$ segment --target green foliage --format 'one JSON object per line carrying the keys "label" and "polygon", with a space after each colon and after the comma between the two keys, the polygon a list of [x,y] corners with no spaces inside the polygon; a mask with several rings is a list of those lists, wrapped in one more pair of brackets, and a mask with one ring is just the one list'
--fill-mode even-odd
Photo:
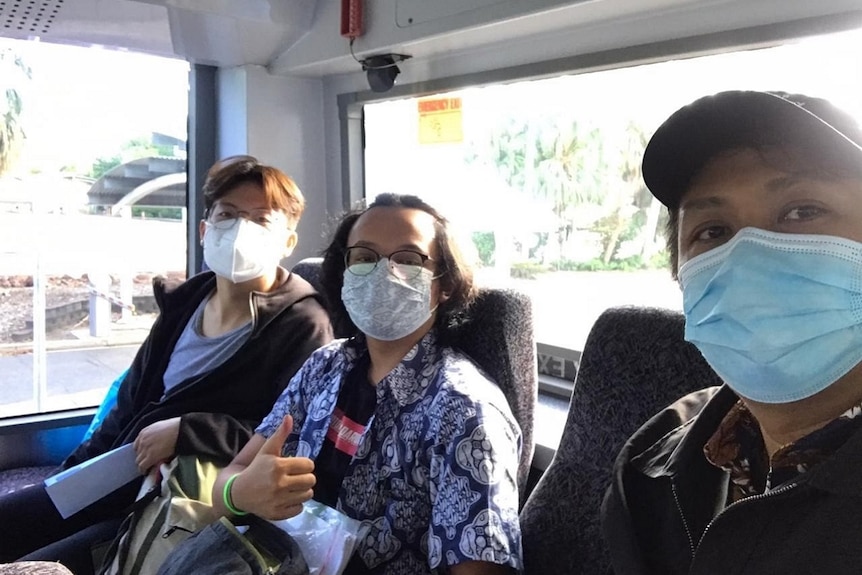
{"label": "green foliage", "polygon": [[[153,145],[149,138],[143,137],[137,137],[125,143],[122,147],[122,156],[124,161],[129,161],[140,158],[152,156],[167,155],[172,155],[171,148],[166,146],[157,146]],[[168,152],[163,154],[162,152]]]}
{"label": "green foliage", "polygon": [[[527,255],[531,262],[542,258],[549,244],[559,244],[553,252],[565,258],[568,250],[575,248],[570,239],[576,230],[587,230],[598,236],[601,255],[587,262],[563,260],[550,266],[550,270],[573,270],[586,271],[666,268],[667,254],[661,252],[644,261],[643,254],[620,259],[620,246],[627,241],[651,251],[657,227],[664,227],[663,219],[656,220],[654,201],[642,181],[641,162],[648,136],[635,121],[626,121],[623,134],[603,134],[583,113],[535,110],[530,114],[519,113],[511,117],[502,112],[490,136],[472,143],[465,161],[490,167],[515,191],[520,192],[525,203],[541,199],[554,213],[557,221],[546,223],[536,247],[530,249]],[[482,261],[487,265],[493,262],[493,235],[476,234],[473,239]],[[518,263],[509,271],[513,277],[532,278],[538,273],[548,270],[535,263]]]}
{"label": "green foliage", "polygon": [[644,210],[635,211],[628,222],[627,227],[621,234],[618,241],[621,243],[634,240],[639,236],[645,225],[647,217]]}
{"label": "green foliage", "polygon": [[94,162],[90,170],[87,175],[95,179],[101,178],[105,173],[122,164],[122,159],[120,155],[115,155],[109,158],[97,158]]}
{"label": "green foliage", "polygon": [[520,262],[516,263],[513,263],[510,269],[510,276],[514,278],[523,279],[535,279],[538,274],[548,271],[546,267],[540,264],[533,262]]}
{"label": "green foliage", "polygon": [[159,145],[157,146],[153,146],[156,152],[156,155],[166,157],[175,157],[175,150],[173,146],[167,145]]}
{"label": "green foliage", "polygon": [[527,147],[528,127],[525,122],[511,118],[501,119],[500,126],[496,131],[490,134],[487,140],[480,142],[472,142],[468,152],[465,157],[466,163],[475,163],[493,166],[505,182],[513,189],[522,190],[525,185],[525,168]]}
{"label": "green foliage", "polygon": [[495,237],[493,232],[474,232],[472,235],[472,240],[477,252],[479,259],[484,266],[493,266],[496,246],[495,241]]}
{"label": "green foliage", "polygon": [[600,258],[596,258],[586,261],[563,260],[552,263],[551,269],[558,271],[634,271],[648,269],[669,269],[669,255],[667,251],[663,250],[653,255],[645,262],[640,255],[636,255],[623,259],[615,259],[606,263]]}
{"label": "green foliage", "polygon": [[[26,65],[21,57],[16,54],[9,48],[0,50],[0,88],[5,95],[0,102],[0,174],[8,171],[19,152],[25,138],[25,133],[20,120],[24,106],[20,91],[20,85],[31,79],[32,75],[30,68]],[[9,82],[9,79],[17,79],[21,84]]]}
{"label": "green foliage", "polygon": [[663,269],[670,270],[670,253],[666,250],[661,250],[651,256],[648,262],[648,267],[651,269]]}
{"label": "green foliage", "polygon": [[182,208],[176,207],[161,207],[139,206],[132,206],[132,217],[162,219],[181,220],[183,212]]}
{"label": "green foliage", "polygon": [[87,175],[95,179],[99,178],[112,169],[122,164],[136,159],[154,156],[172,157],[176,155],[173,147],[168,145],[161,145],[157,146],[152,144],[149,138],[145,137],[137,137],[128,141],[121,146],[121,153],[108,157],[97,158],[94,162]]}
{"label": "green foliage", "polygon": [[646,269],[647,267],[639,254],[631,257],[620,260],[612,260],[606,263],[600,258],[594,258],[588,261],[581,261],[563,260],[555,263],[553,266],[556,270],[563,271],[632,271]]}

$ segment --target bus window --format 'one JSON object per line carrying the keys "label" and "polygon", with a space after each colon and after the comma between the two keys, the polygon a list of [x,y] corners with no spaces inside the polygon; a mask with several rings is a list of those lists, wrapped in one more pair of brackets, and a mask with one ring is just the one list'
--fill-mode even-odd
{"label": "bus window", "polygon": [[0,417],[98,405],[114,378],[128,367],[155,317],[151,283],[154,274],[184,277],[186,265],[185,191],[188,90],[188,66],[186,62],[105,49],[58,45],[0,38],[0,106],[4,107],[0,116],[0,388]]}
{"label": "bus window", "polygon": [[571,380],[572,373],[559,358],[542,363],[542,346],[567,350],[576,361],[593,321],[608,307],[633,304],[681,309],[681,292],[670,276],[663,236],[665,213],[644,186],[639,168],[644,146],[659,123],[676,109],[702,95],[728,89],[781,90],[822,96],[862,117],[862,72],[858,54],[862,33],[854,31],[803,40],[781,46],[507,84],[492,85],[365,105],[365,172],[367,196],[389,191],[416,193],[458,222],[473,248],[481,283],[520,288],[532,297],[540,355],[540,372]]}

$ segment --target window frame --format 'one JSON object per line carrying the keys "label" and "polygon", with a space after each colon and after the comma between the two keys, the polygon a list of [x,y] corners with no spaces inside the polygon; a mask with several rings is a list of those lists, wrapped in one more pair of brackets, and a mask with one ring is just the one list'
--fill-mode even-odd
{"label": "window frame", "polygon": [[[364,106],[391,100],[437,95],[458,90],[596,72],[739,51],[772,47],[807,38],[848,31],[862,28],[862,10],[750,27],[709,34],[688,36],[677,39],[553,59],[545,61],[394,86],[390,91],[383,94],[366,90],[339,94],[337,98],[341,139],[342,207],[347,210],[365,198]],[[567,372],[563,378],[539,369],[539,393],[555,397],[570,398],[575,384],[574,376],[570,380]],[[551,356],[555,360],[573,362],[577,368],[582,350],[563,348],[537,341],[537,356]]]}
{"label": "window frame", "polygon": [[[199,240],[198,221],[204,217],[203,199],[200,194],[189,193],[189,190],[199,190],[209,168],[215,162],[217,142],[216,135],[217,115],[217,67],[188,62],[188,116],[186,134],[187,149],[186,170],[186,206],[187,210],[186,251],[186,272],[189,277],[200,270],[203,260],[202,247]],[[14,438],[14,434],[21,431],[61,428],[71,425],[80,425],[85,422],[89,423],[99,406],[94,405],[89,407],[72,406],[57,410],[0,417],[0,446],[5,445],[5,435]],[[54,439],[46,444],[57,443]],[[42,441],[38,439],[37,444],[41,445]],[[7,463],[5,456],[3,463]]]}

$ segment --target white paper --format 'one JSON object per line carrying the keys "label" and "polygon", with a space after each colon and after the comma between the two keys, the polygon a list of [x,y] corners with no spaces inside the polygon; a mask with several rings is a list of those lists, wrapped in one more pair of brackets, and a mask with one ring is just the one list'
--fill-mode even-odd
{"label": "white paper", "polygon": [[44,483],[47,493],[62,517],[66,518],[77,512],[140,476],[135,460],[136,455],[132,444],[128,444],[103,454],[45,479]]}

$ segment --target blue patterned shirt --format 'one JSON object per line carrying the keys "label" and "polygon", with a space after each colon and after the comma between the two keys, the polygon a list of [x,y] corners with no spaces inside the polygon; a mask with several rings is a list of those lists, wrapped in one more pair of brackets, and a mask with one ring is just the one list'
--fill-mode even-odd
{"label": "blue patterned shirt", "polygon": [[[518,510],[517,472],[521,442],[520,430],[500,389],[468,358],[454,349],[438,345],[432,329],[377,386],[377,407],[346,473],[339,496],[338,509],[370,528],[356,550],[373,573],[395,575],[435,574],[445,572],[448,566],[471,560],[493,562],[522,570],[522,557]],[[344,377],[366,348],[363,337],[332,342],[316,351],[294,377],[256,432],[269,438],[287,413],[294,417],[294,427],[283,448],[283,455],[315,458],[321,449]]]}

